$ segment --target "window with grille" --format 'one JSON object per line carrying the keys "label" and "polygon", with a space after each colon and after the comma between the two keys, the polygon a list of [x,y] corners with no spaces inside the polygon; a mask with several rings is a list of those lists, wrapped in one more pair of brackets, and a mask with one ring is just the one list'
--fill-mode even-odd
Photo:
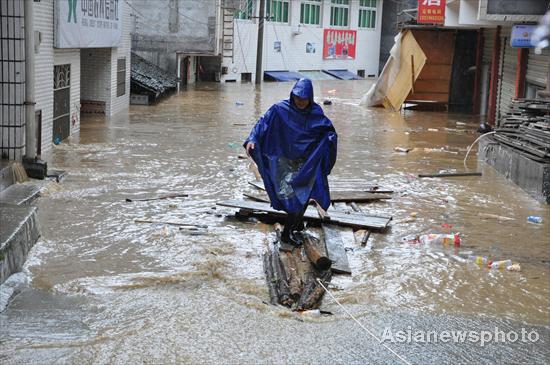
{"label": "window with grille", "polygon": [[119,58],[117,61],[117,97],[125,94],[126,78],[126,58]]}
{"label": "window with grille", "polygon": [[321,17],[320,18],[321,6],[321,0],[305,0],[307,1],[302,1],[301,5],[300,14],[300,23],[303,24],[319,25]]}
{"label": "window with grille", "polygon": [[376,24],[376,14],[377,0],[359,0],[359,15],[358,28],[375,28]]}
{"label": "window with grille", "polygon": [[289,0],[266,0],[266,16],[268,21],[279,22],[284,23],[288,23],[289,19]]}
{"label": "window with grille", "polygon": [[247,20],[252,18],[253,14],[253,6],[254,0],[241,0],[240,3],[239,9],[235,12],[234,17],[236,19],[240,19]]}
{"label": "window with grille", "polygon": [[333,26],[346,27],[349,25],[350,1],[348,0],[331,0],[331,8],[330,25]]}

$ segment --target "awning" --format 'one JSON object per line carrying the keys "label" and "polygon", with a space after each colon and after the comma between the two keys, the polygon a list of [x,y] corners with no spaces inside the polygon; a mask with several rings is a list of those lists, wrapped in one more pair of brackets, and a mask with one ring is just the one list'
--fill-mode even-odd
{"label": "awning", "polygon": [[323,73],[324,72],[339,79],[346,80],[359,80],[363,79],[363,78],[347,70],[323,70]]}
{"label": "awning", "polygon": [[265,71],[264,74],[264,79],[270,81],[296,81],[304,77],[303,75],[297,72],[281,71]]}

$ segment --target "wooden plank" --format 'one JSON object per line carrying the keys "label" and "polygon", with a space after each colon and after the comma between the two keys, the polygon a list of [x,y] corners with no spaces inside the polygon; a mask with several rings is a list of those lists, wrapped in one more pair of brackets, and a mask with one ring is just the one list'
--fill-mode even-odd
{"label": "wooden plank", "polygon": [[412,94],[407,98],[407,101],[434,101],[443,103],[447,103],[449,99],[449,95],[448,92],[442,93],[438,93],[434,92],[430,93],[420,93],[416,92],[418,93]]}
{"label": "wooden plank", "polygon": [[[390,194],[394,191],[387,189],[383,189],[366,184],[364,182],[348,181],[329,181],[329,188],[332,194],[336,192],[344,192],[348,193],[363,192],[374,194]],[[248,183],[253,186],[260,190],[266,191],[264,185],[262,181],[249,181]],[[383,197],[380,199],[391,199],[391,197]]]}
{"label": "wooden plank", "polygon": [[469,173],[447,173],[427,174],[419,174],[418,177],[421,178],[426,178],[447,177],[455,177],[476,176],[482,176],[482,172],[473,172]]}
{"label": "wooden plank", "polygon": [[323,224],[322,226],[328,258],[332,261],[331,269],[334,273],[351,274],[351,270],[349,264],[347,256],[342,240],[340,233],[333,225]]}
{"label": "wooden plank", "polygon": [[414,90],[412,93],[413,96],[416,93],[449,93],[450,84],[450,80],[425,80],[417,79],[415,83]]}
{"label": "wooden plank", "polygon": [[447,82],[449,82],[450,77],[447,75],[451,75],[452,65],[450,64],[426,64],[423,69],[417,80],[417,81],[422,80],[433,80],[437,80]]}
{"label": "wooden plank", "polygon": [[[399,65],[392,66],[399,66],[397,74],[392,85],[390,85],[383,104],[387,108],[393,111],[398,111],[410,92],[412,87],[411,82],[412,79],[416,80],[420,74],[426,62],[427,57],[410,30],[404,30],[401,40],[401,53],[399,59]],[[414,76],[412,71],[411,56],[414,56]]]}
{"label": "wooden plank", "polygon": [[[340,212],[331,211],[331,223],[358,228],[386,229],[393,217],[372,216],[362,213],[352,213],[348,214]],[[241,208],[258,212],[265,212],[271,215],[280,216],[286,216],[285,212],[273,209],[268,203],[237,200],[230,200],[226,201],[218,202],[217,205],[236,208]],[[320,222],[320,219],[316,209],[313,207],[308,207],[304,215],[304,218],[310,221]]]}
{"label": "wooden plank", "polygon": [[[383,194],[378,194],[359,191],[335,191],[330,193],[331,200],[334,204],[334,202],[367,202],[380,200],[391,199],[391,196]],[[243,195],[251,199],[258,201],[270,203],[270,200],[267,194],[259,193],[254,194],[250,193],[243,193]]]}

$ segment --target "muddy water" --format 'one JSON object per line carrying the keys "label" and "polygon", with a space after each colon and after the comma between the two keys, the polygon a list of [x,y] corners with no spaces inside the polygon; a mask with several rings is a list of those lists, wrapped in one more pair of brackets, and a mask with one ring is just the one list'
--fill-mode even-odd
{"label": "muddy water", "polygon": [[[269,226],[259,223],[244,223],[228,218],[235,210],[214,206],[217,200],[242,197],[242,192],[254,190],[246,183],[253,178],[245,160],[238,159],[241,144],[257,117],[276,100],[287,97],[291,83],[265,84],[259,92],[251,85],[202,84],[151,107],[131,106],[130,111],[108,120],[100,117],[83,117],[80,135],[54,149],[49,164],[70,174],[62,184],[50,186],[38,203],[43,236],[31,253],[26,268],[29,285],[0,316],[0,359],[2,363],[364,363],[399,363],[398,359],[350,319],[330,298],[325,298],[323,309],[334,312],[333,316],[309,319],[264,304],[268,299],[260,256],[267,240],[274,238]],[[393,200],[361,205],[369,213],[394,216],[392,228],[385,234],[372,234],[372,248],[360,248],[349,231],[343,232],[353,273],[351,277],[335,277],[331,290],[339,301],[377,336],[400,331],[495,331],[536,331],[540,339],[535,343],[518,341],[496,342],[384,342],[413,363],[519,363],[547,363],[550,359],[548,347],[550,329],[550,243],[549,238],[550,208],[539,204],[484,164],[478,164],[474,152],[466,164],[469,171],[481,170],[484,176],[446,179],[417,179],[415,175],[455,169],[462,172],[465,149],[476,137],[477,118],[430,112],[391,113],[359,107],[359,99],[371,83],[322,81],[315,84],[318,102],[330,96],[334,105],[323,107],[339,132],[339,158],[332,175],[335,179],[360,181],[394,190]],[[400,244],[405,235],[449,231],[440,225],[447,224],[463,236],[462,248]],[[465,250],[494,259],[511,259],[522,264],[520,273],[495,271],[456,260],[458,252]],[[209,226],[204,234],[156,224],[135,223],[135,219],[168,220]],[[124,199],[181,192],[190,194],[188,198],[128,203]],[[543,216],[543,224],[527,224],[527,215]],[[415,148],[407,154],[393,152],[396,146]],[[479,213],[511,218],[503,221],[482,217]]]}

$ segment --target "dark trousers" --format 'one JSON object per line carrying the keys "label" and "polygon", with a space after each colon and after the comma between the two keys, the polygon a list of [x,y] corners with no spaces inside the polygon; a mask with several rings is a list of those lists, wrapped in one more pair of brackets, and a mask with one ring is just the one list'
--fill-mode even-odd
{"label": "dark trousers", "polygon": [[284,228],[282,234],[283,240],[287,240],[291,233],[296,230],[299,231],[303,230],[304,227],[303,222],[303,217],[308,206],[306,203],[303,208],[299,211],[294,213],[288,213],[284,224]]}

